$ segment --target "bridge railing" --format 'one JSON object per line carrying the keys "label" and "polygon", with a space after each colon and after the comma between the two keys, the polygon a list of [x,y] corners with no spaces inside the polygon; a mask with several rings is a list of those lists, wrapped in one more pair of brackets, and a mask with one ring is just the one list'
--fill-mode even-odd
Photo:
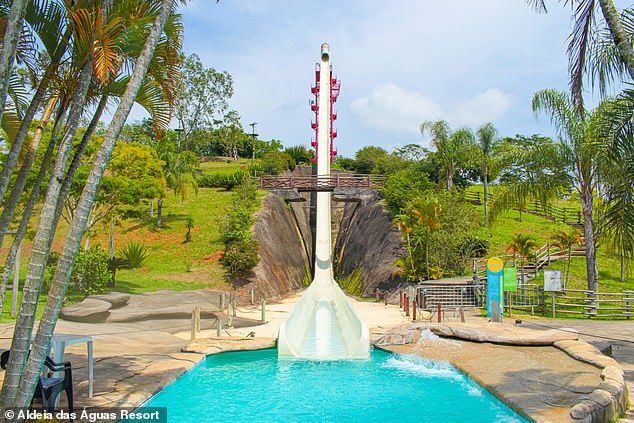
{"label": "bridge railing", "polygon": [[261,175],[259,178],[259,187],[263,189],[279,189],[318,190],[332,190],[336,188],[372,188],[377,189],[382,187],[385,179],[382,175],[337,175],[327,176],[309,176],[305,177],[289,176],[277,176]]}

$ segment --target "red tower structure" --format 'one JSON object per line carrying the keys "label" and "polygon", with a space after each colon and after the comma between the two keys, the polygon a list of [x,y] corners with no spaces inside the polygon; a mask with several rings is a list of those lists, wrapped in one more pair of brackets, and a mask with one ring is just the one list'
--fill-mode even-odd
{"label": "red tower structure", "polygon": [[[337,132],[334,126],[334,122],[337,118],[337,113],[334,109],[334,104],[337,100],[340,92],[341,82],[336,77],[332,77],[330,83],[330,116],[331,120],[330,137],[330,158],[332,162],[337,154],[337,152],[334,146],[334,141],[337,136]],[[314,96],[314,100],[311,100],[310,105],[311,111],[315,113],[315,121],[311,123],[311,128],[315,130],[315,138],[311,141],[311,145],[315,148],[316,154],[312,162],[317,162],[317,144],[319,127],[318,129],[319,99],[319,94],[321,89],[320,84],[320,65],[316,63],[315,70],[315,85],[311,87],[311,92]],[[331,76],[332,74],[332,65],[331,67]]]}

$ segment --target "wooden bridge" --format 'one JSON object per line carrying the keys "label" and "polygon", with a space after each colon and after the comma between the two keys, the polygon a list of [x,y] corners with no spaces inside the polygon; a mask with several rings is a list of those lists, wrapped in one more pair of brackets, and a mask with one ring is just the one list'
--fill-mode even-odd
{"label": "wooden bridge", "polygon": [[259,177],[259,188],[266,190],[289,189],[295,189],[298,191],[332,191],[337,188],[376,189],[380,189],[383,185],[385,177],[381,175],[359,175],[338,174],[329,176],[308,176],[304,177],[290,176],[271,176],[263,175]]}

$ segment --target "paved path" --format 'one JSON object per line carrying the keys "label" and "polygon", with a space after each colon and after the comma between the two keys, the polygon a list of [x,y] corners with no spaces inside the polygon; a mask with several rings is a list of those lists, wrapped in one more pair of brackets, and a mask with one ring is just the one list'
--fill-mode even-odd
{"label": "paved path", "polygon": [[527,327],[534,328],[570,328],[578,331],[583,339],[597,346],[601,349],[610,344],[612,351],[612,357],[619,362],[624,371],[629,394],[630,406],[630,410],[626,419],[621,421],[634,422],[634,320],[616,321],[581,320],[557,320],[535,319],[523,316],[522,319]]}

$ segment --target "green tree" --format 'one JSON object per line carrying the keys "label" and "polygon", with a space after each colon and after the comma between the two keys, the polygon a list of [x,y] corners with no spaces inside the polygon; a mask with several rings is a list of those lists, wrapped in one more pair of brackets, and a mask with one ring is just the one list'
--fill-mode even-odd
{"label": "green tree", "polygon": [[[117,142],[112,154],[111,160],[103,177],[86,226],[86,235],[85,250],[89,247],[92,230],[98,222],[112,218],[122,206],[137,206],[145,201],[165,197],[166,181],[163,171],[164,162],[158,158],[157,153],[150,147],[135,142],[131,143],[125,143]],[[75,178],[71,192],[66,201],[66,207],[63,216],[68,223],[72,222],[78,206],[79,197],[84,186],[94,158],[91,159],[82,168]]]}
{"label": "green tree", "polygon": [[431,141],[436,150],[435,155],[442,167],[445,178],[447,191],[452,191],[454,187],[454,176],[459,169],[467,164],[470,160],[470,152],[475,141],[472,131],[467,128],[463,128],[456,131],[452,132],[447,122],[441,120],[439,121],[426,121],[420,125],[420,130],[422,135],[429,133],[432,137]]}
{"label": "green tree", "polygon": [[358,173],[365,174],[373,173],[377,160],[387,155],[387,153],[383,148],[374,146],[367,146],[357,151],[355,155],[355,166],[354,170]]}
{"label": "green tree", "polygon": [[430,279],[429,249],[431,239],[434,233],[439,230],[442,226],[441,216],[443,211],[441,202],[439,201],[438,197],[431,195],[426,195],[428,196],[419,198],[413,201],[409,208],[409,213],[417,218],[424,229],[426,234],[425,241],[425,264],[427,276],[427,279]]}
{"label": "green tree", "polygon": [[487,123],[479,128],[476,133],[478,152],[478,158],[484,190],[483,202],[484,218],[484,226],[488,226],[488,186],[490,179],[495,179],[499,172],[503,162],[501,154],[502,143],[497,137],[497,131],[495,127],[492,123]]}
{"label": "green tree", "polygon": [[511,243],[507,246],[506,250],[513,255],[513,258],[519,257],[520,261],[520,268],[522,285],[526,282],[525,278],[524,267],[525,260],[528,260],[532,255],[534,250],[537,246],[535,239],[530,235],[518,233],[514,235]]}
{"label": "green tree", "polygon": [[181,55],[181,64],[180,69],[182,77],[177,87],[177,94],[174,111],[180,126],[183,130],[183,143],[188,150],[191,133],[198,130],[214,126],[214,120],[222,118],[229,108],[228,101],[234,93],[232,76],[227,72],[220,72],[212,68],[205,68],[196,53],[189,56]]}
{"label": "green tree", "polygon": [[552,244],[559,248],[563,252],[565,252],[566,256],[567,266],[564,273],[564,289],[567,289],[572,255],[572,249],[574,246],[582,244],[580,232],[573,228],[568,229],[570,230],[561,230],[553,234]]}
{"label": "green tree", "polygon": [[312,160],[314,157],[314,150],[309,149],[302,145],[298,145],[300,146],[295,146],[284,149],[284,153],[291,157],[297,165],[305,164],[303,165],[310,165]]}

